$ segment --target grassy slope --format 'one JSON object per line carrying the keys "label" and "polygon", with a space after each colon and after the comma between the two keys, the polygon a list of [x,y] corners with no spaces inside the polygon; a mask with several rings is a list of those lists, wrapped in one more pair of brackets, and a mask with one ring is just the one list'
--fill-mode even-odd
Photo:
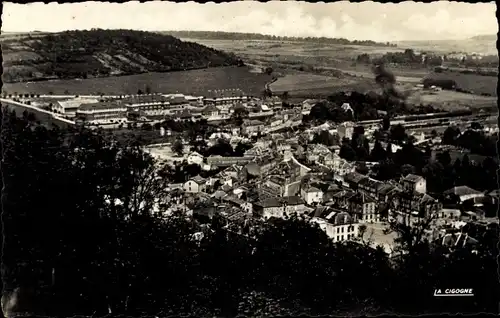
{"label": "grassy slope", "polygon": [[54,34],[39,34],[5,35],[0,38],[4,57],[4,82],[14,82],[44,79],[66,79],[142,73],[156,71],[164,72],[176,70],[197,69],[211,67],[233,65],[237,64],[237,59],[233,54],[221,52],[196,43],[185,42],[171,36],[148,32],[125,30],[93,30],[91,31],[71,31]]}
{"label": "grassy slope", "polygon": [[270,75],[259,73],[252,73],[245,67],[228,66],[222,67],[175,72],[138,74],[134,75],[98,78],[78,80],[74,79],[68,80],[60,80],[23,83],[5,83],[2,91],[9,93],[64,94],[134,94],[140,89],[144,91],[146,86],[150,87],[152,92],[165,93],[181,93],[202,94],[209,90],[235,88],[239,88],[250,94],[259,96],[264,89],[266,83],[272,79]]}

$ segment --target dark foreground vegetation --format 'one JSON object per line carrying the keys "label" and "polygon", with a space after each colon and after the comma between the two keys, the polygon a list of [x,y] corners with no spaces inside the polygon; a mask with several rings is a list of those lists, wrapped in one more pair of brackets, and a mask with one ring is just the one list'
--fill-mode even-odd
{"label": "dark foreground vegetation", "polygon": [[127,75],[149,72],[163,72],[205,68],[232,65],[238,65],[238,59],[232,54],[219,51],[196,43],[184,42],[172,36],[149,32],[126,30],[105,30],[96,29],[89,31],[70,31],[33,38],[30,36],[3,41],[2,46],[3,51],[7,53],[26,52],[35,52],[38,57],[33,59],[18,59],[4,63],[4,71],[3,80],[7,82],[16,82],[29,80],[86,78],[91,77],[103,77],[113,75]]}
{"label": "dark foreground vegetation", "polygon": [[[163,219],[152,212],[157,197],[160,210],[166,207],[165,179],[154,173],[154,161],[133,144],[117,143],[101,132],[50,130],[36,125],[32,116],[17,118],[14,114],[2,112],[2,181],[5,186],[2,196],[3,229],[3,304],[10,304],[10,309],[39,316],[68,317],[77,315],[116,316],[123,314],[130,316],[154,315],[162,317],[187,313],[197,317],[246,315],[349,314],[377,313],[498,312],[497,247],[496,229],[475,237],[480,240],[477,255],[466,249],[444,250],[435,248],[406,227],[393,227],[399,233],[398,248],[404,255],[390,260],[381,249],[375,250],[361,243],[334,244],[318,229],[298,218],[264,223],[249,220],[241,229],[242,235],[223,229],[223,220],[216,217],[207,228],[179,214]],[[434,288],[473,288],[476,296],[457,299],[433,297]],[[204,232],[201,241],[193,238],[194,232]]]}

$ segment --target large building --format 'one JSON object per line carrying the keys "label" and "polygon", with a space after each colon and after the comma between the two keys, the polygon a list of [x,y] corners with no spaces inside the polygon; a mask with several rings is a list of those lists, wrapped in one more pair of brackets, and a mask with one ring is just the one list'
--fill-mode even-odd
{"label": "large building", "polygon": [[81,105],[76,112],[76,118],[84,121],[84,122],[92,125],[95,124],[123,123],[127,122],[127,108],[122,104],[115,101],[104,101],[96,103],[86,104]]}
{"label": "large building", "polygon": [[181,112],[183,110],[188,108],[194,101],[189,100],[182,94],[163,95],[155,94],[150,94],[146,95],[134,95],[119,99],[119,102],[125,105],[129,114],[136,114],[137,116],[152,117],[158,116],[163,117],[163,116]]}
{"label": "large building", "polygon": [[63,115],[72,117],[76,116],[77,111],[81,105],[86,104],[92,104],[99,103],[99,100],[94,98],[87,98],[75,97],[77,98],[66,100],[56,102],[53,106],[53,110],[60,114],[64,114]]}
{"label": "large building", "polygon": [[218,106],[238,103],[239,102],[245,102],[248,100],[248,96],[244,92],[239,89],[224,89],[220,90],[216,90],[208,91],[203,101],[204,105],[213,105]]}

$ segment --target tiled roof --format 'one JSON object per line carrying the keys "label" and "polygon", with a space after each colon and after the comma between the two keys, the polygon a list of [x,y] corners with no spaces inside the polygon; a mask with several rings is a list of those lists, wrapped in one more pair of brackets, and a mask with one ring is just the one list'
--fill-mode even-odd
{"label": "tiled roof", "polygon": [[121,109],[125,108],[124,106],[114,101],[110,101],[112,102],[102,102],[86,104],[83,104],[78,107],[78,110],[82,110],[86,111],[104,109]]}
{"label": "tiled roof", "polygon": [[443,192],[446,194],[454,194],[458,196],[461,196],[475,194],[481,194],[481,192],[473,189],[467,186],[458,186]]}
{"label": "tiled roof", "polygon": [[375,202],[372,198],[363,193],[359,192],[357,193],[348,199],[350,202],[361,203],[371,203]]}
{"label": "tiled roof", "polygon": [[190,179],[198,184],[202,184],[206,182],[206,180],[200,176],[196,176]]}
{"label": "tiled roof", "polygon": [[242,97],[247,95],[240,89],[222,89],[220,90],[209,90],[205,95],[206,98],[215,98],[234,97]]}
{"label": "tiled roof", "polygon": [[412,174],[408,174],[407,176],[403,178],[404,181],[415,182],[416,182],[423,178],[422,177],[417,175]]}
{"label": "tiled roof", "polygon": [[350,172],[344,176],[344,180],[348,182],[351,182],[358,183],[362,180],[369,177],[366,177],[366,176],[356,172]]}

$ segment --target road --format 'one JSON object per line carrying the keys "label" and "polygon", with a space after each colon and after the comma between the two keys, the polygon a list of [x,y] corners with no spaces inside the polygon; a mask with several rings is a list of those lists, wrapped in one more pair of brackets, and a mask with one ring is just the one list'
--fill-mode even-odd
{"label": "road", "polygon": [[62,128],[70,126],[75,124],[74,122],[63,118],[57,117],[54,113],[38,108],[34,106],[24,104],[10,100],[1,98],[0,99],[1,104],[6,106],[10,109],[14,110],[19,117],[26,109],[26,111],[34,113],[37,120],[45,124],[50,127],[53,125],[55,125]]}

